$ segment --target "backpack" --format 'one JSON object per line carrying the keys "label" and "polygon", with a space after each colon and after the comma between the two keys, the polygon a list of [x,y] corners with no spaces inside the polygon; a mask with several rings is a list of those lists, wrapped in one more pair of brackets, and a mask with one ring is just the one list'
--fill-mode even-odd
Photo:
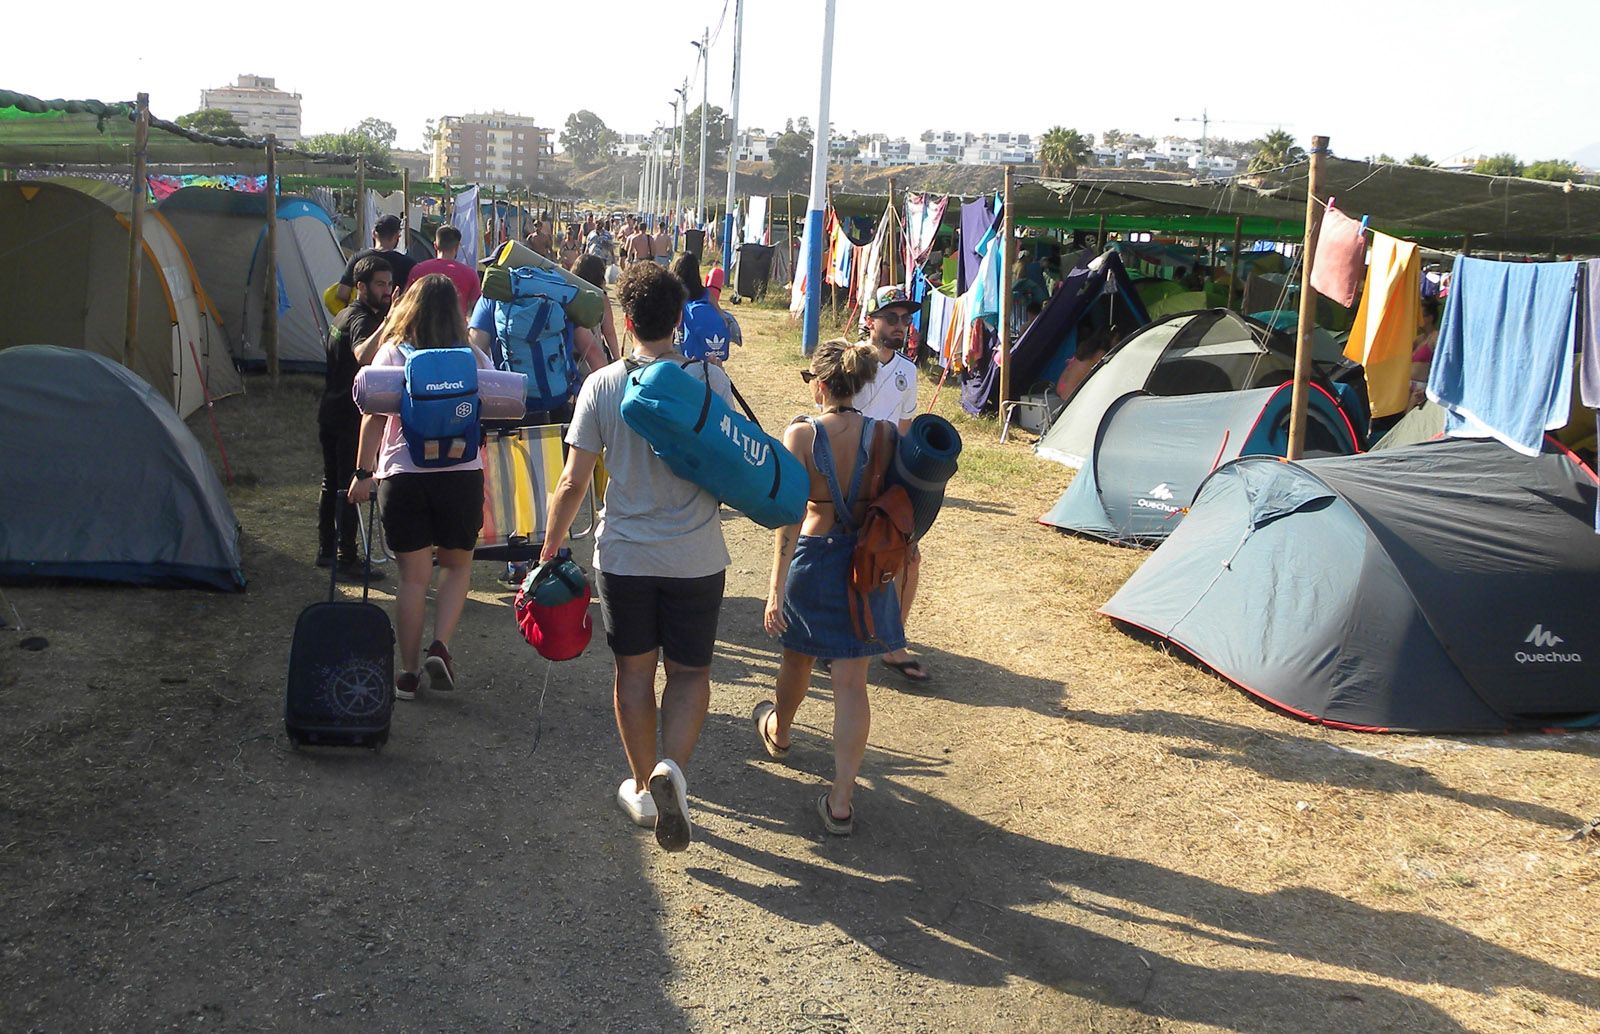
{"label": "backpack", "polygon": [[557,409],[578,392],[577,366],[572,354],[573,331],[564,309],[578,293],[576,288],[553,272],[531,266],[510,270],[511,300],[495,303],[496,366],[528,376],[527,410],[536,411]]}
{"label": "backpack", "polygon": [[851,559],[848,607],[857,637],[867,642],[875,640],[877,635],[869,601],[871,593],[893,582],[905,568],[910,558],[915,525],[913,503],[902,484],[883,487],[896,445],[892,424],[885,421],[869,421],[869,428],[873,434],[864,481],[866,494],[872,499],[856,532],[856,541]]}
{"label": "backpack", "polygon": [[463,347],[419,349],[403,344],[400,349],[405,356],[405,387],[400,400],[401,427],[413,464],[423,468],[454,466],[476,458],[481,438],[479,423],[480,406],[476,356],[472,349]]}
{"label": "backpack", "polygon": [[688,358],[696,360],[712,358],[726,360],[729,356],[729,334],[727,325],[719,309],[707,298],[686,303],[683,314],[681,352]]}

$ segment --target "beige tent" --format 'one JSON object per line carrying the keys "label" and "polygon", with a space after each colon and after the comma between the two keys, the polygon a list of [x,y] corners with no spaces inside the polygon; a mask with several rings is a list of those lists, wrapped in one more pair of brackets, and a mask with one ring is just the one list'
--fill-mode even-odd
{"label": "beige tent", "polygon": [[[0,348],[28,344],[49,344],[86,349],[121,361],[124,347],[132,193],[106,181],[62,179],[0,183]],[[241,381],[228,352],[217,311],[204,290],[180,237],[159,213],[147,208],[144,220],[138,330],[129,366],[186,416],[202,405],[208,390],[213,399],[239,390]]]}

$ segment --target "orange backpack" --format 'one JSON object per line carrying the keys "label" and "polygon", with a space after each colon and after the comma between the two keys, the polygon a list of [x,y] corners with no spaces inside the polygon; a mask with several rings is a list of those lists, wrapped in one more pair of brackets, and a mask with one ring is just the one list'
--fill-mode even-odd
{"label": "orange backpack", "polygon": [[905,568],[909,559],[914,528],[914,509],[904,486],[883,487],[897,444],[897,437],[893,423],[875,421],[865,480],[865,494],[872,499],[856,533],[856,542],[852,556],[849,592],[849,607],[856,636],[866,642],[878,639],[868,597],[874,591],[893,582]]}

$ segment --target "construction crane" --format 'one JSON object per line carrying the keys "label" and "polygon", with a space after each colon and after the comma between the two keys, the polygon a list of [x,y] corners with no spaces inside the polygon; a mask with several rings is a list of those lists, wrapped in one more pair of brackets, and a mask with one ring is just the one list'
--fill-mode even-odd
{"label": "construction crane", "polygon": [[1202,127],[1200,163],[1200,172],[1203,179],[1209,175],[1208,151],[1209,133],[1209,125],[1213,123],[1228,124],[1241,124],[1262,125],[1273,124],[1264,122],[1246,122],[1235,120],[1211,119],[1207,109],[1203,108],[1200,118],[1176,117],[1172,121],[1177,122],[1199,123]]}

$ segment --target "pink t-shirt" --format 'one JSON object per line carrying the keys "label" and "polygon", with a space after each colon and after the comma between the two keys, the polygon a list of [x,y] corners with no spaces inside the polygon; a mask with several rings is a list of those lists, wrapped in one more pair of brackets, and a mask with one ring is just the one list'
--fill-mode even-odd
{"label": "pink t-shirt", "polygon": [[[400,415],[396,413],[387,417],[375,476],[380,479],[399,473],[432,473],[446,471],[483,470],[482,451],[471,460],[453,466],[421,468],[412,462],[409,450],[403,436]],[[398,346],[390,344],[382,347],[375,356],[371,365],[381,367],[404,367],[405,358]],[[480,350],[473,348],[479,369],[492,369],[492,363]]]}
{"label": "pink t-shirt", "polygon": [[479,280],[473,270],[464,264],[453,260],[435,258],[421,262],[414,266],[407,282],[407,286],[424,276],[432,274],[442,274],[448,276],[456,286],[463,316],[469,317],[481,293]]}

